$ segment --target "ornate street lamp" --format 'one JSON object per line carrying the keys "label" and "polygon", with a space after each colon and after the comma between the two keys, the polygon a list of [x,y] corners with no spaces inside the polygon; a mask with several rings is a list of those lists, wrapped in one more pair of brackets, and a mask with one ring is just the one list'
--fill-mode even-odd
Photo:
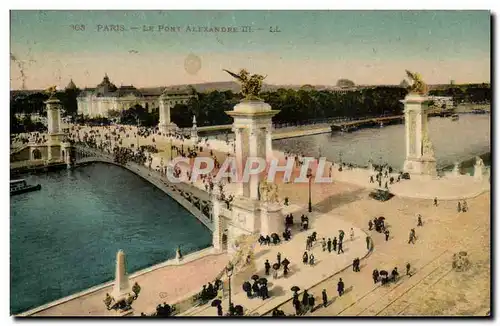
{"label": "ornate street lamp", "polygon": [[232,263],[230,262],[229,262],[225,270],[226,274],[228,277],[229,294],[228,296],[229,306],[229,310],[230,316],[232,313],[232,308],[231,310],[232,305],[231,296],[231,276],[233,275],[233,271],[234,267]]}
{"label": "ornate street lamp", "polygon": [[312,170],[310,167],[307,171],[307,177],[309,180],[309,199],[308,208],[308,212],[312,212],[311,192],[311,186],[312,174]]}

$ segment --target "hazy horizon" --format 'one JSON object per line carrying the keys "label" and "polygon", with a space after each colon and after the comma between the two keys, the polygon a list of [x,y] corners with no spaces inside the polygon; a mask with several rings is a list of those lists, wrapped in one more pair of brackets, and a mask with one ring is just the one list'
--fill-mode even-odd
{"label": "hazy horizon", "polygon": [[[490,82],[490,11],[11,11],[11,89],[21,89],[24,75],[25,89],[43,89],[53,85],[65,87],[71,78],[79,88],[96,87],[106,72],[115,85],[133,85],[138,88],[231,81],[230,77],[221,69],[238,70],[244,67],[252,73],[267,75],[266,83],[277,85],[335,85],[338,79],[345,78],[362,85],[397,85],[405,76],[405,69],[419,72],[428,84],[448,84],[452,79],[457,84]],[[197,26],[238,28],[239,32],[225,32],[193,31]],[[123,31],[105,31],[102,26],[107,24],[122,25]],[[241,33],[241,26],[253,26],[254,33]],[[176,31],[159,31],[158,26],[163,24]],[[75,30],[72,25],[86,25],[85,31]],[[277,27],[281,32],[272,34],[268,29]],[[151,26],[151,31],[144,31],[144,26]]]}

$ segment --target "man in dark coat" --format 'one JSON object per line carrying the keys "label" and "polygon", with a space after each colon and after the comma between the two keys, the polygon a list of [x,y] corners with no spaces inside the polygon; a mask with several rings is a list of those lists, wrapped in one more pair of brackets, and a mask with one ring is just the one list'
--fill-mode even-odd
{"label": "man in dark coat", "polygon": [[386,229],[384,233],[385,235],[385,240],[388,241],[390,234],[389,230]]}
{"label": "man in dark coat", "polygon": [[268,276],[269,276],[269,274],[271,266],[268,260],[267,259],[264,265],[265,265],[265,275]]}
{"label": "man in dark coat", "polygon": [[338,244],[338,252],[336,253],[340,254],[340,252],[344,253],[343,248],[343,244],[341,240]]}
{"label": "man in dark coat", "polygon": [[308,264],[308,256],[307,252],[304,252],[303,257],[303,262],[304,264]]}
{"label": "man in dark coat", "polygon": [[315,299],[313,294],[312,293],[309,297],[309,301],[308,304],[311,310],[312,313],[314,311],[315,303]]}
{"label": "man in dark coat", "polygon": [[379,271],[376,269],[374,269],[372,275],[373,281],[374,279],[374,283],[375,285],[378,281],[379,275]]}
{"label": "man in dark coat", "polygon": [[360,272],[360,260],[361,259],[357,258],[355,260],[355,270],[353,271],[357,272]]}
{"label": "man in dark coat", "polygon": [[333,251],[337,251],[337,246],[338,242],[336,237],[335,236],[332,242]]}
{"label": "man in dark coat", "polygon": [[370,248],[370,237],[368,236],[367,235],[366,240],[367,250],[371,249]]}
{"label": "man in dark coat", "polygon": [[280,265],[281,265],[281,256],[280,252],[278,252],[277,257],[277,264]]}
{"label": "man in dark coat", "polygon": [[323,306],[326,307],[328,303],[328,299],[326,289],[323,289],[322,294],[322,296]]}
{"label": "man in dark coat", "polygon": [[370,219],[368,223],[369,229],[371,231],[373,227],[373,223],[371,219]]}
{"label": "man in dark coat", "polygon": [[344,292],[344,284],[342,280],[342,279],[341,277],[337,285],[337,290],[339,294],[339,296],[343,296],[342,295]]}
{"label": "man in dark coat", "polygon": [[309,295],[306,289],[305,291],[304,289],[302,301],[302,305],[305,311],[307,311],[307,310],[309,303]]}
{"label": "man in dark coat", "polygon": [[300,301],[298,297],[298,293],[297,295],[295,292],[293,300],[293,305],[295,309],[297,317],[299,314],[300,316]]}
{"label": "man in dark coat", "polygon": [[331,252],[332,244],[332,242],[330,238],[329,238],[327,242],[327,248],[329,253]]}

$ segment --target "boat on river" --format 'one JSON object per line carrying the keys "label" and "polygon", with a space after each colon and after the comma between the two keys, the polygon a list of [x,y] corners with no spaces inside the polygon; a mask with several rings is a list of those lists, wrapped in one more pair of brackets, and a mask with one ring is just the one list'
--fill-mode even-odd
{"label": "boat on river", "polygon": [[34,185],[28,185],[24,179],[20,179],[18,180],[11,180],[10,183],[10,195],[15,195],[24,193],[28,192],[41,190],[41,186],[40,184]]}

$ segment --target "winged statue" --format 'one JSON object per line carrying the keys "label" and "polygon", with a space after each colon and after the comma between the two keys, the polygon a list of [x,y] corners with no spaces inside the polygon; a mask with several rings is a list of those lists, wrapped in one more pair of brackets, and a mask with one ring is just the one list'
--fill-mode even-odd
{"label": "winged statue", "polygon": [[57,92],[57,86],[53,85],[55,86],[52,86],[46,89],[45,92],[46,93],[50,95],[50,97],[54,96]]}
{"label": "winged statue", "polygon": [[238,75],[228,70],[224,69],[222,70],[226,72],[240,82],[242,87],[241,92],[245,99],[250,100],[259,100],[258,95],[262,88],[263,80],[268,76],[264,76],[256,74],[250,75],[246,69],[241,69]]}
{"label": "winged statue", "polygon": [[408,70],[406,70],[407,77],[412,81],[411,85],[408,88],[409,92],[412,93],[416,93],[422,95],[426,95],[428,91],[427,85],[425,83],[422,79],[421,75],[418,73],[413,73]]}

